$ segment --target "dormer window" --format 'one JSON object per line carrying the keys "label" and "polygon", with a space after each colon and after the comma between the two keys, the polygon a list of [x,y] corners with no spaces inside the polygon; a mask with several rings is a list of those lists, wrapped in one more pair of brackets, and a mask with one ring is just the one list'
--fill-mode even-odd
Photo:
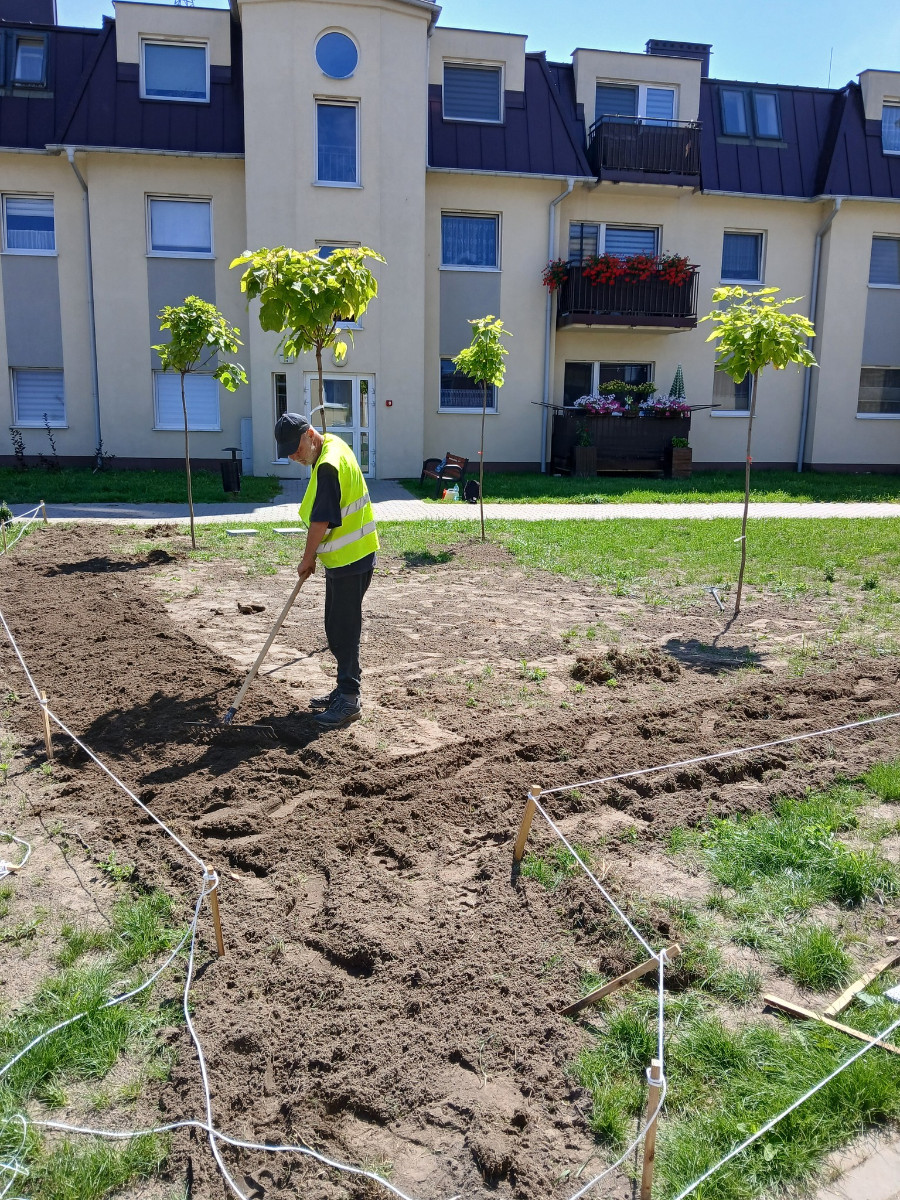
{"label": "dormer window", "polygon": [[46,87],[46,40],[41,37],[15,35],[12,69],[12,81],[15,86],[32,87]]}
{"label": "dormer window", "polygon": [[900,154],[900,101],[886,101],[883,106],[882,121],[882,146],[884,154]]}
{"label": "dormer window", "polygon": [[141,96],[145,99],[200,103],[209,101],[209,57],[207,44],[144,40],[141,47]]}
{"label": "dormer window", "polygon": [[645,123],[663,124],[673,121],[676,115],[676,94],[674,88],[639,85],[623,85],[608,83],[598,83],[596,88],[595,119],[620,117],[627,121],[639,118]]}
{"label": "dormer window", "polygon": [[496,66],[468,65],[445,63],[443,89],[443,115],[445,119],[486,123],[500,123],[502,119],[502,69]]}
{"label": "dormer window", "polygon": [[780,115],[777,93],[767,90],[723,87],[720,92],[722,131],[726,136],[751,137],[763,140],[779,140],[781,136]]}

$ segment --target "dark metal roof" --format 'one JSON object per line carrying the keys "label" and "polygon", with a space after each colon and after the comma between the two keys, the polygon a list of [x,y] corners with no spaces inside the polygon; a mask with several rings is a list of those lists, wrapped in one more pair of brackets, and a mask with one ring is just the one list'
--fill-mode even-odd
{"label": "dark metal roof", "polygon": [[568,95],[557,84],[560,73],[572,69],[557,65],[551,70],[543,54],[526,54],[524,92],[505,92],[504,124],[484,124],[443,120],[442,90],[439,85],[429,87],[429,166],[490,172],[526,173],[563,176],[590,176],[591,172],[585,156],[585,136],[583,120],[579,123],[574,104],[574,87]]}
{"label": "dark metal roof", "polygon": [[210,67],[210,102],[206,104],[183,104],[139,99],[139,65],[117,62],[114,21],[106,17],[102,29],[49,28],[48,86],[47,91],[0,96],[0,146],[41,148],[58,144],[211,153],[243,153],[243,106],[240,27],[232,22],[232,67]]}

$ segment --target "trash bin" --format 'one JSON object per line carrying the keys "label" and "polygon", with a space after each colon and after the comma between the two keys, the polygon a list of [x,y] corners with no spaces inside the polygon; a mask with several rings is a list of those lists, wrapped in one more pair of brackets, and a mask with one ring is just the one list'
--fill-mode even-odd
{"label": "trash bin", "polygon": [[226,493],[239,493],[242,474],[242,464],[236,456],[241,452],[241,447],[227,447],[223,450],[231,452],[231,460],[225,460],[220,463],[222,477],[223,489]]}

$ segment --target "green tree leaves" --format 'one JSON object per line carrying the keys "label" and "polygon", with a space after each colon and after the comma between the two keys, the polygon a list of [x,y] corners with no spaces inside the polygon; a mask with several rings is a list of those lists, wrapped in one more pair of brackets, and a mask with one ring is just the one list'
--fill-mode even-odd
{"label": "green tree leaves", "polygon": [[781,290],[775,287],[763,288],[752,292],[736,286],[715,288],[712,297],[714,303],[727,305],[722,310],[709,313],[700,320],[713,322],[717,325],[706,341],[718,340],[716,351],[716,366],[739,384],[748,374],[755,375],[768,365],[783,370],[790,362],[802,367],[817,365],[807,343],[816,334],[811,320],[801,314],[784,312],[785,307],[798,303],[802,297],[793,297],[780,301],[772,299]]}

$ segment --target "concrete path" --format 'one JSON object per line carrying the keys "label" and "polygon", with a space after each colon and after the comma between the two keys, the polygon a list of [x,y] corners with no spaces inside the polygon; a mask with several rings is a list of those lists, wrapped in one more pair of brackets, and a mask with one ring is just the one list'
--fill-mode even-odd
{"label": "concrete path", "polygon": [[[740,519],[742,503],[630,504],[594,503],[572,504],[508,504],[485,501],[485,519],[522,520],[610,520],[631,518],[661,520],[691,520],[723,517]],[[368,483],[376,517],[380,521],[445,520],[479,520],[479,505],[466,503],[428,504],[410,494],[394,480],[374,480]],[[286,479],[280,496],[266,504],[248,504],[228,500],[214,504],[194,504],[196,521],[235,524],[246,522],[266,522],[295,527],[306,481]],[[48,517],[52,520],[154,522],[185,521],[189,516],[187,504],[149,504],[95,503],[91,504],[47,504]],[[750,503],[750,518],[805,518],[900,517],[900,503]],[[15,515],[20,515],[34,505],[10,505]]]}

